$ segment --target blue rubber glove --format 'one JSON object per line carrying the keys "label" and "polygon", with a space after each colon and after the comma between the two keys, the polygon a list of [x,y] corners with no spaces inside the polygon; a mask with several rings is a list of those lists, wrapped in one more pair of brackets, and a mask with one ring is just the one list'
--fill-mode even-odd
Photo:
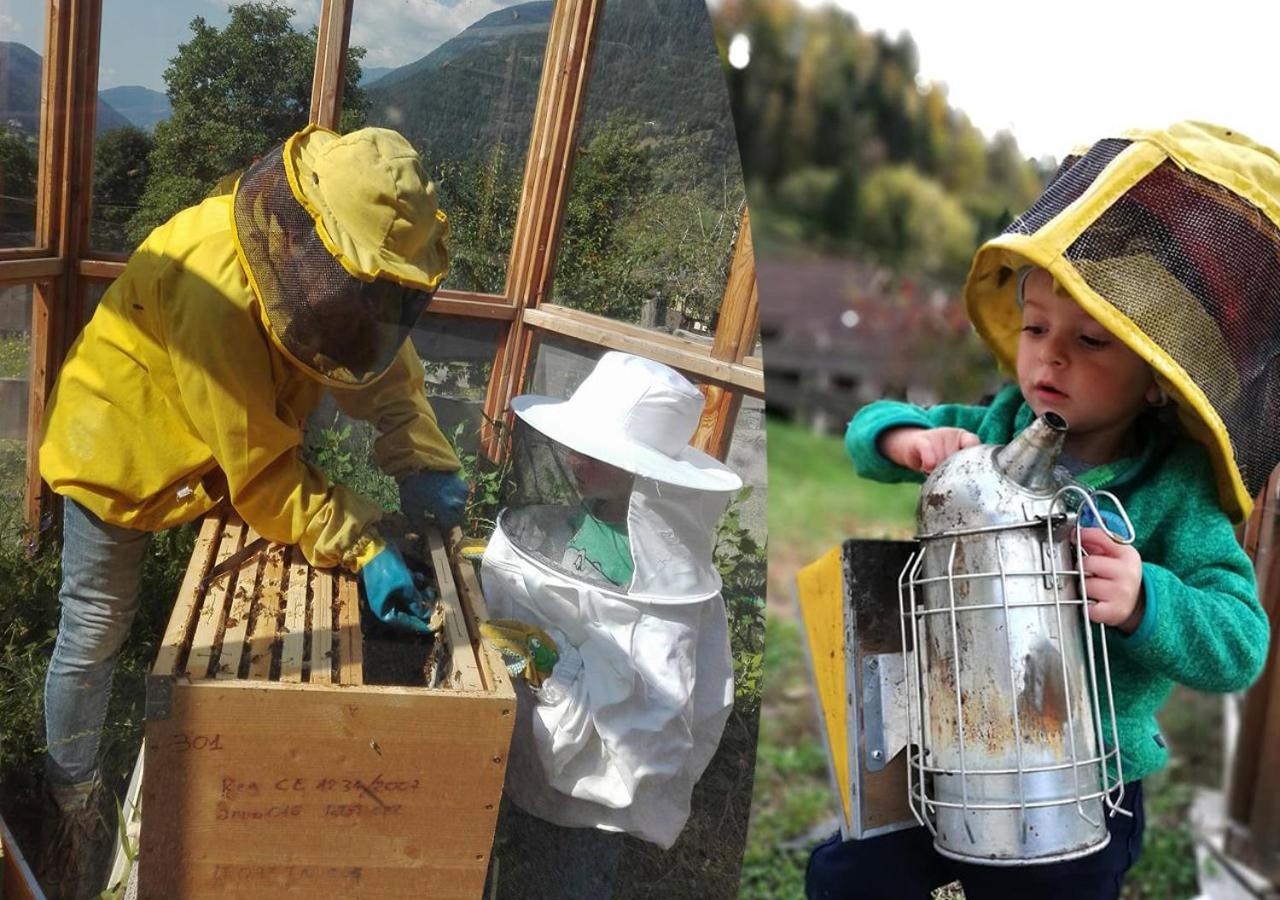
{"label": "blue rubber glove", "polygon": [[412,575],[394,544],[388,544],[360,568],[359,573],[371,611],[380,621],[401,629],[423,634],[431,633],[429,622],[430,610],[415,586]]}
{"label": "blue rubber glove", "polygon": [[454,472],[425,470],[405,478],[399,485],[401,509],[416,530],[421,532],[432,519],[444,531],[461,524],[469,492],[468,484]]}

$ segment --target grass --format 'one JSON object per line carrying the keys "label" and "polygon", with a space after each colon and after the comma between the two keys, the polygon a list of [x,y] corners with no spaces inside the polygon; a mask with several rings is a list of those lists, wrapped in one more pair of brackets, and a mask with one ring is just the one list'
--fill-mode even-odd
{"label": "grass", "polygon": [[[33,554],[27,550],[20,522],[20,505],[0,499],[0,686],[0,810],[17,832],[20,846],[35,847],[44,749],[43,684],[57,629],[59,610],[57,595],[60,578],[60,548],[56,540],[45,540]],[[143,569],[139,612],[116,666],[112,694],[101,744],[101,771],[108,788],[121,798],[140,744],[145,692],[144,676],[153,659],[193,543],[194,531],[187,526],[158,536],[152,541]]]}
{"label": "grass", "polygon": [[804,871],[808,849],[800,839],[833,815],[835,806],[813,704],[799,624],[788,618],[770,616],[766,636],[763,712],[755,772],[754,799],[739,895],[746,900],[802,896]]}
{"label": "grass", "polygon": [[781,611],[792,604],[795,571],[851,536],[908,538],[913,531],[914,511],[919,488],[911,484],[886,485],[857,478],[840,439],[816,434],[802,427],[772,417],[767,420],[767,439],[769,451],[769,482],[775,489],[770,491],[768,517],[770,540],[769,575],[769,600],[771,608]]}
{"label": "grass", "polygon": [[802,897],[804,872],[809,849],[808,835],[829,822],[834,830],[835,798],[830,783],[801,628],[794,603],[796,571],[848,537],[908,537],[913,531],[916,485],[885,485],[856,478],[840,439],[821,435],[772,417],[766,422],[769,453],[769,583],[762,708],[751,821],[739,894],[747,900]]}
{"label": "grass", "polygon": [[24,495],[26,479],[26,442],[20,439],[0,438],[0,504],[20,505]]}

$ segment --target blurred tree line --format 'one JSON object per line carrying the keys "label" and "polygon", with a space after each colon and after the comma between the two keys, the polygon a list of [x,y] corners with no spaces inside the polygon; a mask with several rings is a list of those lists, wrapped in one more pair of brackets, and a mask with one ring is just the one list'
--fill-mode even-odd
{"label": "blurred tree line", "polygon": [[895,38],[862,30],[853,14],[833,7],[804,8],[789,0],[725,0],[714,12],[718,33],[725,38],[743,33],[750,41],[750,63],[743,69],[725,66],[744,167],[754,204],[767,206],[776,231],[785,237],[825,244],[830,250],[868,256],[899,272],[932,276],[951,283],[963,277],[979,240],[999,230],[1038,195],[1053,163],[1026,160],[1012,136],[1004,131],[988,141],[966,116],[948,103],[945,87],[921,79],[916,48],[908,33]]}

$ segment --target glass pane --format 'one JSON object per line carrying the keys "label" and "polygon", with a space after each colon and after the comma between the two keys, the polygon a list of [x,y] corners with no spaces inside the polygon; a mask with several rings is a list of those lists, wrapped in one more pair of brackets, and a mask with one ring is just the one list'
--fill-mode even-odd
{"label": "glass pane", "polygon": [[[498,322],[427,314],[410,335],[427,372],[426,394],[443,433],[452,441],[468,471],[476,466],[485,395],[492,369],[501,327]],[[399,508],[396,484],[377,469],[373,455],[374,430],[369,424],[349,418],[339,411],[328,395],[309,420],[305,442],[307,457],[336,481],[346,484],[392,510]]]}
{"label": "glass pane", "polygon": [[308,122],[315,49],[313,10],[290,18],[291,9],[276,5],[209,3],[205,0],[173,0],[162,5],[141,0],[104,0],[99,77],[90,240],[94,249],[130,253],[150,231],[177,212],[231,186],[224,178],[242,169]]}
{"label": "glass pane", "polygon": [[344,95],[344,109],[351,110],[362,104],[369,124],[398,129],[421,151],[428,173],[439,187],[441,206],[451,218],[451,273],[445,285],[450,289],[490,293],[503,293],[526,156],[553,4],[497,0],[498,10],[473,20],[464,3],[449,8],[449,14],[409,13],[402,4],[355,3],[350,44],[363,50],[361,91]]}
{"label": "glass pane", "polygon": [[0,529],[6,530],[20,518],[26,475],[29,376],[31,371],[32,353],[31,330],[34,287],[28,284],[0,287]]}
{"label": "glass pane", "polygon": [[109,281],[90,281],[85,288],[84,321],[86,324],[93,316],[104,294],[113,282]]}
{"label": "glass pane", "polygon": [[0,248],[35,246],[36,201],[38,173],[43,57],[45,50],[45,27],[44,4],[30,0],[0,0]]}
{"label": "glass pane", "polygon": [[704,0],[608,0],[599,32],[551,301],[650,328],[708,336],[713,333],[744,198],[742,176],[727,94]]}

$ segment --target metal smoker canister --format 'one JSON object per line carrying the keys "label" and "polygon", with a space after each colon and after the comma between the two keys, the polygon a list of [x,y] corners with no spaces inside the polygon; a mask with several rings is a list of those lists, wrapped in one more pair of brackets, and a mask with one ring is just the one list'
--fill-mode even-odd
{"label": "metal smoker canister", "polygon": [[[923,486],[918,511],[919,549],[900,579],[904,650],[908,665],[909,792],[913,813],[934,833],[936,850],[952,858],[1000,866],[1062,861],[1098,851],[1110,840],[1104,817],[1118,805],[1122,782],[1117,751],[1103,752],[1101,691],[1110,699],[1104,640],[1086,623],[1081,575],[1072,541],[1077,516],[1066,509],[1072,491],[1091,506],[1093,502],[1080,488],[1062,485],[1053,474],[1067,428],[1061,417],[1048,412],[1005,447],[985,445],[956,452],[941,464]],[[1114,716],[1108,711],[1106,725],[1112,747],[1118,746]],[[1102,642],[1103,672],[1095,671],[1093,648]]]}

